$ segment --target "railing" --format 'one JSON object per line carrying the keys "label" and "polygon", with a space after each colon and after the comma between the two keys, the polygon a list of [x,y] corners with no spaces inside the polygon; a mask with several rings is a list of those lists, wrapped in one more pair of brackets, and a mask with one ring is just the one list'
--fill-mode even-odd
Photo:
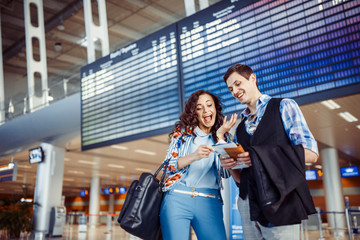
{"label": "railing", "polygon": [[[319,236],[315,236],[317,240],[322,240],[329,239],[324,237],[326,233],[330,233],[333,239],[347,239],[351,240],[360,239],[360,236],[358,222],[358,216],[360,218],[360,210],[355,210],[346,208],[344,212],[334,211],[325,212],[323,211],[319,211],[315,214],[311,215],[313,220],[315,215],[317,219],[316,227],[318,227]],[[309,240],[309,220],[302,221],[301,228],[301,239]],[[322,213],[328,215],[328,220],[333,220],[333,226],[323,226],[321,217]],[[344,215],[346,223],[346,226],[340,226],[336,216],[340,215]],[[315,239],[314,236],[310,240]]]}
{"label": "railing", "polygon": [[[55,75],[50,76],[48,79],[49,88],[43,91],[40,86],[36,85],[35,88],[35,94],[34,98],[42,99],[47,93],[48,102],[44,103],[42,101],[38,101],[30,111],[29,104],[29,96],[27,90],[22,91],[12,95],[6,98],[4,104],[0,104],[0,112],[5,115],[5,119],[0,119],[0,125],[6,123],[6,122],[35,110],[42,108],[50,104],[79,92],[80,92],[80,70],[83,65],[79,64],[65,71]],[[1,108],[4,105],[4,109]]]}

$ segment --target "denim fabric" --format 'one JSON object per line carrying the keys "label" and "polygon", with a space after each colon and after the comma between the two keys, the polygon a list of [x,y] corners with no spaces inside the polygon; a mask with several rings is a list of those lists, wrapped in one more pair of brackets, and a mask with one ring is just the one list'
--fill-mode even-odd
{"label": "denim fabric", "polygon": [[188,191],[192,191],[192,188],[184,186],[178,184],[172,189],[165,193],[164,196],[160,212],[160,220],[163,237],[164,240],[189,240],[190,226],[192,226],[194,230],[198,240],[207,240],[211,239],[222,240],[226,240],[226,234],[223,219],[223,214],[222,210],[223,204],[219,195],[218,190],[212,189],[194,189],[200,193],[215,194],[216,198],[200,197],[193,197],[190,195],[174,192],[174,189],[178,189]]}

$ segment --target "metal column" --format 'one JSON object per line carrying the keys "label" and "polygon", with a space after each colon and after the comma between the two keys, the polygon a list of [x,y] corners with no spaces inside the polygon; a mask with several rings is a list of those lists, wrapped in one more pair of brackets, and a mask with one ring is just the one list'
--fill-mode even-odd
{"label": "metal column", "polygon": [[[33,111],[40,107],[48,104],[48,86],[47,63],[46,55],[45,38],[44,18],[43,9],[43,4],[42,0],[24,0],[24,11],[25,29],[26,51],[27,64],[28,80],[28,86],[29,110]],[[36,6],[37,14],[37,20],[38,26],[34,26],[31,22],[30,4],[32,4]],[[34,74],[38,72],[41,76],[41,94],[38,93],[39,97],[36,96],[35,89],[36,84]],[[39,51],[40,57],[39,61],[35,60],[33,50],[33,39],[37,39],[39,43]]]}
{"label": "metal column", "polygon": [[64,170],[64,161],[65,149],[57,147],[47,143],[42,143],[41,146],[44,151],[45,158],[43,162],[38,163],[36,178],[36,182],[34,194],[34,198],[33,225],[34,223],[33,230],[35,235],[35,239],[44,239],[45,235],[49,232],[49,226],[51,210],[52,206],[60,206],[62,199],[63,174]]}
{"label": "metal column", "polygon": [[93,177],[91,183],[90,195],[89,212],[89,227],[91,228],[95,228],[98,223],[98,221],[99,217],[97,215],[99,214],[100,204],[100,178],[98,177]]}
{"label": "metal column", "polygon": [[199,0],[199,2],[200,10],[204,9],[208,7],[209,7],[209,1],[207,0]]}
{"label": "metal column", "polygon": [[[322,150],[320,155],[322,159],[323,167],[323,177],[325,193],[325,196],[327,212],[345,212],[344,198],[341,179],[338,158],[337,150],[334,148],[327,148]],[[345,228],[345,218],[344,214],[334,214],[336,215],[328,214],[328,222],[330,227]]]}
{"label": "metal column", "polygon": [[[4,82],[3,65],[3,60],[2,55],[1,53],[0,55],[0,94],[0,125],[5,123],[5,91]],[[1,21],[1,11],[0,13],[0,52],[2,53],[2,38]]]}
{"label": "metal column", "polygon": [[99,12],[99,26],[96,26],[93,21],[91,2],[91,0],[84,0],[83,4],[84,6],[84,16],[86,33],[87,41],[87,54],[88,64],[96,60],[95,47],[95,40],[101,40],[102,57],[109,54],[109,42],[108,31],[107,18],[105,0],[97,0]]}
{"label": "metal column", "polygon": [[196,13],[195,4],[194,0],[184,0],[185,8],[186,16],[189,16],[195,13],[195,11]]}

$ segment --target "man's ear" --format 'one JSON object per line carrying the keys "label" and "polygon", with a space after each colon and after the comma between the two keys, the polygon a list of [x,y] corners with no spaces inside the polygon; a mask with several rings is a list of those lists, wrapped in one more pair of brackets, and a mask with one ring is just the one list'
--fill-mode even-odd
{"label": "man's ear", "polygon": [[255,81],[256,83],[257,79],[256,81],[256,77],[255,73],[252,73],[250,76],[250,80]]}

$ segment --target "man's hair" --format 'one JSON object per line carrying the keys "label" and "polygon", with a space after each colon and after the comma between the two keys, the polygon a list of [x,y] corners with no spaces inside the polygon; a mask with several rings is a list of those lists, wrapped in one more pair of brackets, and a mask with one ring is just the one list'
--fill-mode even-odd
{"label": "man's hair", "polygon": [[228,69],[225,74],[223,78],[225,82],[225,84],[227,80],[231,74],[235,72],[239,74],[245,78],[249,80],[252,73],[253,75],[254,71],[248,66],[243,64],[236,64],[228,68]]}

